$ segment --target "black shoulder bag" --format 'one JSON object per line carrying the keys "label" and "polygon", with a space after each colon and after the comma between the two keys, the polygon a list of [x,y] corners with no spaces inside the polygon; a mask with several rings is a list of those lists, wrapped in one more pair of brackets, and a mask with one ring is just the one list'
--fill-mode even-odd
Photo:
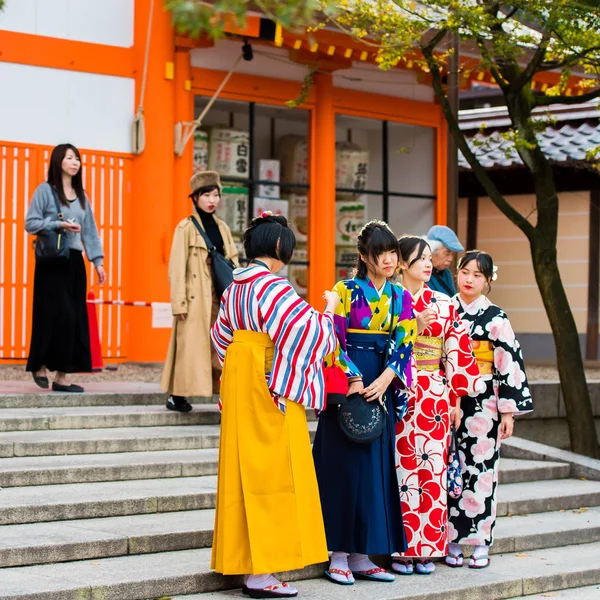
{"label": "black shoulder bag", "polygon": [[190,216],[193,223],[207,245],[208,253],[211,260],[211,273],[216,296],[220,300],[224,291],[233,281],[233,271],[235,267],[232,262],[219,253],[214,245],[200,225],[194,216]]}
{"label": "black shoulder bag", "polygon": [[[338,413],[338,422],[344,434],[353,442],[369,444],[380,437],[385,429],[387,420],[387,409],[385,405],[385,394],[381,404],[376,401],[368,402],[360,393],[353,393],[340,405]],[[392,294],[390,310],[391,317],[387,348],[387,355],[389,357],[394,327],[394,292],[392,288]]]}
{"label": "black shoulder bag", "polygon": [[[36,262],[42,264],[50,264],[68,261],[70,254],[70,249],[66,242],[66,231],[62,228],[58,230],[43,230],[38,232],[35,244],[35,254]],[[56,207],[58,220],[63,222],[64,216],[61,210],[56,191],[50,185]]]}

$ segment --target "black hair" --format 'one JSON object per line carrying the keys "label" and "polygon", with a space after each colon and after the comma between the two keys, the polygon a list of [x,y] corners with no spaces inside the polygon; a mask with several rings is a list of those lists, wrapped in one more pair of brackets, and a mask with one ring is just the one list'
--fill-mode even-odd
{"label": "black hair", "polygon": [[[65,143],[56,146],[52,151],[49,164],[47,178],[47,183],[55,189],[60,202],[64,206],[70,205],[64,192],[62,174],[63,176],[62,163],[69,149],[75,153],[81,164],[81,156],[79,150],[71,144]],[[72,177],[72,186],[77,195],[82,208],[85,210],[86,206],[86,197],[83,185],[82,172],[81,166],[78,173]]]}
{"label": "black hair", "polygon": [[221,196],[221,191],[218,185],[209,185],[208,186],[204,186],[197,189],[191,193],[188,197],[192,200],[195,205],[200,197],[204,194],[209,193],[215,190],[219,190],[219,196]]}
{"label": "black hair", "polygon": [[403,235],[398,239],[398,243],[400,255],[400,259],[405,262],[408,262],[410,257],[417,249],[417,255],[408,265],[409,268],[418,260],[422,257],[425,248],[431,249],[428,242],[424,239],[420,237],[411,235]]}
{"label": "black hair", "polygon": [[365,257],[369,263],[376,263],[379,256],[385,252],[393,251],[398,255],[398,242],[393,232],[385,222],[378,220],[372,220],[363,227],[358,237],[357,246],[358,254],[354,276],[364,279],[367,277],[367,264],[361,257],[361,255]]}
{"label": "black hair", "polygon": [[487,281],[490,288],[491,289],[490,283],[494,274],[494,265],[492,257],[486,252],[478,250],[469,250],[461,258],[458,264],[458,270],[465,268],[467,264],[473,260],[475,260],[479,271],[483,274]]}
{"label": "black hair", "polygon": [[282,261],[285,265],[291,261],[296,244],[296,239],[292,230],[288,226],[287,218],[280,216],[270,215],[272,216],[259,217],[252,220],[249,226],[244,233],[243,239],[243,243],[246,256],[249,261],[262,256],[273,258]]}

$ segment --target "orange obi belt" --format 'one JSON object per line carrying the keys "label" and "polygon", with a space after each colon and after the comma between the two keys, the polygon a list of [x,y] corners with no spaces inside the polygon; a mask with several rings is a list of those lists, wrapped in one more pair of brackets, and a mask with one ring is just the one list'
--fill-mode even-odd
{"label": "orange obi belt", "polygon": [[471,340],[471,346],[481,375],[489,375],[493,374],[494,362],[494,352],[492,343],[489,341],[483,341]]}
{"label": "orange obi belt", "polygon": [[435,371],[440,369],[440,364],[442,356],[442,350],[443,340],[439,337],[431,337],[418,335],[413,348],[413,353],[416,363],[417,369],[427,371]]}

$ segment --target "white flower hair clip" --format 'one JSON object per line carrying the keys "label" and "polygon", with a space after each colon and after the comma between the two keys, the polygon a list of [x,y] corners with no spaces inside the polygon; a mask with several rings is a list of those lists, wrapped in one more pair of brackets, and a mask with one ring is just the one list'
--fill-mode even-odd
{"label": "white flower hair clip", "polygon": [[493,274],[491,279],[492,281],[496,281],[498,276],[497,270],[498,272],[498,268],[497,266],[493,266]]}

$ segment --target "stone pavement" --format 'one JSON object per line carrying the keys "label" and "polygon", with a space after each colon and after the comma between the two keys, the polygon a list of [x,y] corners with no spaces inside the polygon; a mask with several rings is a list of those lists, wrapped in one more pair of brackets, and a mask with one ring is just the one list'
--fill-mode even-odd
{"label": "stone pavement", "polygon": [[[209,570],[215,500],[219,413],[209,399],[197,402],[191,414],[170,413],[164,407],[165,396],[152,384],[89,384],[84,395],[45,394],[29,383],[0,383],[0,600],[146,600],[165,596],[178,599],[241,598],[239,577],[220,577]],[[305,599],[459,600],[531,597],[582,600],[600,597],[600,463],[517,438],[504,445],[496,538],[491,568],[477,572],[466,568],[453,570],[441,565],[432,576],[398,577],[393,585],[359,581],[352,587],[340,587],[322,579],[323,564],[290,574]]]}

